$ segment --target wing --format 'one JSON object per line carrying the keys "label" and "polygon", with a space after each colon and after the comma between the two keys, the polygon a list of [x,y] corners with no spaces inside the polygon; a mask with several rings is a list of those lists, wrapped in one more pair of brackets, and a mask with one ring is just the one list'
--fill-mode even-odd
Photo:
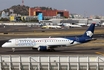
{"label": "wing", "polygon": [[33,47],[38,49],[38,51],[45,51],[53,49],[58,47],[67,46],[65,45],[38,45]]}

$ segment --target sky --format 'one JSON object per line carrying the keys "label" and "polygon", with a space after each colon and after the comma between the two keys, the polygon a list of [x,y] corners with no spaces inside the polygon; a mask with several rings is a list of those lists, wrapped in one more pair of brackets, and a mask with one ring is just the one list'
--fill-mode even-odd
{"label": "sky", "polygon": [[[104,7],[103,9],[104,4],[104,0],[24,0],[24,5],[32,7],[41,6],[50,7],[60,10],[65,10],[65,9],[69,11],[69,13],[71,13],[83,15],[85,16],[96,15],[104,16]],[[0,0],[0,10],[6,9],[9,8],[14,5],[18,5],[22,3],[22,0]]]}

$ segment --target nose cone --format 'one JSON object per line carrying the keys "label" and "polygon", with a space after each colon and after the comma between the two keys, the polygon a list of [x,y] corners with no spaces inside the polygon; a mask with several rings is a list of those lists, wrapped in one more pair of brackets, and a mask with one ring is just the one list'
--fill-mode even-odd
{"label": "nose cone", "polygon": [[10,44],[6,42],[7,43],[2,44],[1,48],[2,47],[10,47]]}
{"label": "nose cone", "polygon": [[0,47],[5,47],[9,48],[10,47],[14,47],[14,46],[11,42],[7,42],[1,45],[3,46]]}
{"label": "nose cone", "polygon": [[1,46],[9,40],[0,40],[0,47],[3,47]]}
{"label": "nose cone", "polygon": [[7,47],[5,43],[0,47]]}

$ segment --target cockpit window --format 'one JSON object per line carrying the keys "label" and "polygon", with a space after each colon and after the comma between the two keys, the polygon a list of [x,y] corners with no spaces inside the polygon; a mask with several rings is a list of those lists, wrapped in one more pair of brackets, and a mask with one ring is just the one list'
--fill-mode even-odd
{"label": "cockpit window", "polygon": [[12,41],[8,41],[6,42],[10,42]]}

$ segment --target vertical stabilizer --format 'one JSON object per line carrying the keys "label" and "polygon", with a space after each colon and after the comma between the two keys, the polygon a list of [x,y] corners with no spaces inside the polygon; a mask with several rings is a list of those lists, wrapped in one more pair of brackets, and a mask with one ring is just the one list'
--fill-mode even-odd
{"label": "vertical stabilizer", "polygon": [[95,26],[95,22],[94,24],[93,22],[83,35],[83,37],[88,37],[92,38],[94,33]]}

